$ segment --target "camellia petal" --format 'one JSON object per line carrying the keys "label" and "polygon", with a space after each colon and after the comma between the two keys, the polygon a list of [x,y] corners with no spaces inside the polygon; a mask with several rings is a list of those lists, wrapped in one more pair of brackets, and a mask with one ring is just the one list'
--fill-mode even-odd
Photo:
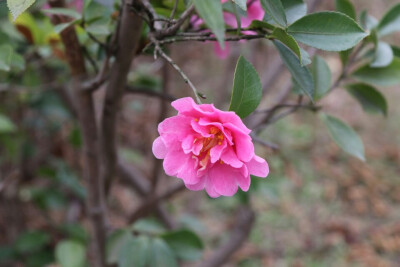
{"label": "camellia petal", "polygon": [[264,177],[269,173],[268,165],[265,160],[255,155],[254,148],[250,135],[250,130],[245,126],[240,118],[233,112],[220,111],[211,104],[204,104],[198,105],[189,97],[175,100],[172,105],[179,113],[175,116],[168,118],[161,122],[158,128],[160,136],[153,142],[153,153],[157,158],[164,159],[163,166],[166,174],[180,178],[189,190],[197,191],[205,189],[210,197],[231,196],[235,194],[240,186],[243,191],[248,191],[251,182],[250,174]]}

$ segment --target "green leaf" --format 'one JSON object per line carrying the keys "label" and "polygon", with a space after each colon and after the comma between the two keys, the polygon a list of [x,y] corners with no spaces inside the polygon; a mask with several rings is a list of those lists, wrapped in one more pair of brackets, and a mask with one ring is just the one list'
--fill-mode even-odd
{"label": "green leaf", "polygon": [[12,46],[8,44],[6,44],[0,46],[0,71],[2,70],[7,72],[11,70],[11,61],[13,57],[13,53],[14,53]]}
{"label": "green leaf", "polygon": [[363,161],[365,161],[364,151],[364,147],[362,141],[355,131],[350,127],[339,119],[334,117],[327,114],[321,114],[321,118],[328,130],[332,138],[338,146],[348,153],[358,158]]}
{"label": "green leaf", "polygon": [[312,62],[311,61],[309,54],[304,49],[300,47],[301,60],[301,64],[304,66],[308,65]]}
{"label": "green leaf", "polygon": [[74,241],[69,240],[65,240],[58,243],[55,249],[55,256],[57,261],[60,265],[62,267],[81,267],[85,266],[86,262],[86,249],[81,243]]}
{"label": "green leaf", "polygon": [[75,23],[75,21],[69,21],[69,22],[58,24],[54,26],[54,31],[58,34],[59,34],[67,28]]}
{"label": "green leaf", "polygon": [[101,24],[96,24],[94,23],[85,28],[86,31],[94,35],[109,35],[111,33],[107,25]]}
{"label": "green leaf", "polygon": [[247,0],[233,0],[234,3],[242,9],[242,10],[247,11]]}
{"label": "green leaf", "polygon": [[15,125],[7,116],[0,114],[0,134],[5,133],[9,133],[14,132],[16,131],[16,127]]}
{"label": "green leaf", "polygon": [[315,99],[318,100],[320,99],[330,90],[331,86],[331,73],[330,69],[328,65],[323,58],[317,55],[314,58],[311,68],[312,73],[314,82],[315,94]]}
{"label": "green leaf", "polygon": [[122,247],[120,247],[120,252],[118,262],[118,267],[145,267],[149,266],[150,257],[152,257],[151,253],[153,252],[150,247],[150,239],[146,236],[140,236],[135,238],[130,238],[124,243]]}
{"label": "green leaf", "polygon": [[107,239],[106,248],[107,260],[107,264],[114,264],[118,262],[120,258],[120,255],[128,243],[132,243],[132,242],[134,238],[133,236],[128,230],[124,229],[116,229]]}
{"label": "green leaf", "polygon": [[262,92],[262,86],[258,75],[252,64],[247,61],[244,57],[240,56],[237,63],[235,71],[234,78],[233,90],[229,110],[235,112],[239,117],[243,118],[247,116],[256,109],[259,104],[261,100]]}
{"label": "green leaf", "polygon": [[375,51],[375,55],[374,59],[370,65],[370,67],[377,68],[386,67],[386,66],[390,65],[393,60],[394,56],[392,49],[390,45],[384,42],[379,41],[376,47]]}
{"label": "green leaf", "polygon": [[367,84],[359,83],[351,84],[346,85],[347,91],[356,99],[357,99],[362,106],[364,111],[374,113],[380,113],[386,116],[387,114],[387,103],[385,97],[377,90],[373,87]]}
{"label": "green leaf", "polygon": [[313,102],[314,96],[314,84],[312,76],[310,72],[307,67],[301,65],[299,60],[293,52],[288,49],[285,45],[278,41],[274,41],[274,43],[277,48],[284,63],[288,69],[297,85],[299,86],[300,90],[306,94]]}
{"label": "green leaf", "polygon": [[175,231],[166,233],[161,236],[171,248],[174,252],[177,257],[183,260],[193,261],[198,260],[202,257],[202,252],[204,247],[202,242],[200,238],[193,232],[189,230],[179,230]]}
{"label": "green leaf", "polygon": [[150,258],[149,267],[178,267],[178,262],[177,264],[176,258],[173,252],[169,246],[161,239],[157,238],[153,238],[150,243],[150,252],[151,250]]}
{"label": "green leaf", "polygon": [[290,48],[292,52],[296,54],[299,59],[301,60],[301,55],[300,48],[298,44],[295,39],[291,36],[284,30],[280,28],[274,28],[276,29],[272,32],[271,37],[278,40],[289,48]]}
{"label": "green leaf", "polygon": [[35,0],[7,0],[7,4],[10,11],[12,15],[14,21],[18,16],[26,10],[34,3],[35,3]]}
{"label": "green leaf", "polygon": [[250,25],[249,27],[252,28],[257,29],[261,29],[266,28],[264,29],[274,30],[276,27],[273,25],[264,21],[257,20],[253,20]]}
{"label": "green leaf", "polygon": [[335,0],[335,4],[336,8],[337,11],[345,14],[354,20],[356,20],[356,13],[354,5],[352,4],[350,0]]}
{"label": "green leaf", "polygon": [[18,252],[22,254],[35,252],[40,250],[49,243],[51,238],[50,237],[47,233],[40,231],[29,231],[21,234],[17,239],[15,243],[15,248]]}
{"label": "green leaf", "polygon": [[329,51],[341,51],[353,47],[367,35],[361,27],[352,19],[342,13],[334,12],[318,12],[305,16],[298,20],[288,27],[288,33],[294,37],[298,41],[316,48]]}
{"label": "green leaf", "polygon": [[263,8],[271,17],[278,25],[285,27],[287,26],[287,22],[285,12],[281,1],[279,0],[260,0]]}
{"label": "green leaf", "polygon": [[49,8],[51,9],[46,9],[42,11],[46,13],[53,14],[62,15],[70,17],[76,20],[78,20],[82,18],[82,15],[75,10],[66,8]]}
{"label": "green leaf", "polygon": [[362,66],[353,72],[352,76],[359,80],[364,82],[369,83],[380,86],[390,86],[400,84],[400,59],[395,57],[391,64],[385,67],[381,68],[373,68],[367,65]]}
{"label": "green leaf", "polygon": [[400,4],[397,4],[388,11],[384,16],[379,23],[377,28],[378,30],[378,34],[379,36],[383,36],[392,33],[396,31],[400,31]]}
{"label": "green leaf", "polygon": [[153,219],[141,219],[139,220],[133,224],[132,229],[134,231],[136,231],[142,233],[154,235],[160,234],[164,232],[165,232],[165,228],[157,221]]}
{"label": "green leaf", "polygon": [[204,20],[207,25],[215,35],[218,41],[221,48],[224,48],[225,44],[224,45],[225,29],[225,23],[223,17],[222,6],[220,0],[193,0],[196,9],[200,17]]}
{"label": "green leaf", "polygon": [[283,7],[285,11],[287,22],[289,25],[296,21],[307,14],[307,7],[306,3],[303,2],[303,0],[282,0]]}

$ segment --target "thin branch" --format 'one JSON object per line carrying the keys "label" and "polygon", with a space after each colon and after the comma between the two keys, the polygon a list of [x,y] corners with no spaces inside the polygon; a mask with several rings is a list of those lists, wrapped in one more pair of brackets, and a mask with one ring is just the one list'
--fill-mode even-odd
{"label": "thin branch", "polygon": [[253,210],[248,206],[240,207],[236,217],[235,222],[233,229],[229,235],[230,237],[226,242],[217,249],[213,253],[210,258],[205,260],[200,264],[196,267],[216,267],[221,266],[228,261],[231,256],[239,249],[246,240],[254,224],[255,218],[255,214]]}
{"label": "thin branch", "polygon": [[[131,166],[121,161],[119,161],[117,165],[119,176],[124,182],[130,184],[140,196],[145,197],[150,193],[151,187],[148,181],[138,170]],[[176,228],[176,224],[174,220],[170,217],[168,213],[161,205],[159,202],[155,207],[155,211],[157,215],[169,229]]]}
{"label": "thin branch", "polygon": [[270,148],[274,150],[278,150],[279,148],[280,147],[276,144],[266,141],[259,137],[254,134],[251,134],[252,139],[256,142],[268,148]]}
{"label": "thin branch", "polygon": [[180,183],[170,188],[164,192],[159,195],[154,195],[150,197],[143,200],[142,205],[129,216],[129,223],[132,223],[141,218],[146,216],[152,212],[156,206],[157,204],[174,196],[178,193],[182,191],[186,188],[185,185]]}
{"label": "thin branch", "polygon": [[[175,43],[178,42],[195,41],[202,42],[213,41],[217,41],[217,38],[212,36],[186,36],[188,37],[175,38],[171,38],[163,40],[160,40],[159,43],[160,45],[165,44]],[[225,37],[224,41],[233,42],[243,40],[266,39],[266,35],[264,34],[260,34],[256,35],[247,35],[239,36]]]}
{"label": "thin branch", "polygon": [[190,86],[193,91],[194,94],[197,102],[200,104],[202,103],[199,97],[199,94],[197,90],[193,84],[179,66],[161,49],[157,41],[155,40],[152,41],[155,43],[155,49],[159,55],[165,59],[168,63],[172,65],[175,69],[182,77],[185,82],[186,83]]}
{"label": "thin branch", "polygon": [[174,18],[178,5],[179,0],[175,0],[175,1],[172,11],[171,11],[169,19],[172,20]]}
{"label": "thin branch", "polygon": [[175,34],[186,20],[190,17],[194,10],[194,6],[193,4],[183,12],[179,19],[177,19],[175,23],[171,26],[165,29],[158,31],[154,32],[154,37],[159,40],[167,36],[170,36]]}

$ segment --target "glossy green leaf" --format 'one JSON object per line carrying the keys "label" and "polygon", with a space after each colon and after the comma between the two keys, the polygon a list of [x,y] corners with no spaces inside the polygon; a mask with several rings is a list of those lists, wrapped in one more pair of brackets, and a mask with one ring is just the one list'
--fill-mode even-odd
{"label": "glossy green leaf", "polygon": [[256,109],[259,104],[261,100],[262,92],[262,86],[258,75],[252,64],[247,61],[244,57],[240,56],[237,63],[234,76],[233,90],[229,110],[235,112],[239,117],[243,118],[247,116]]}
{"label": "glossy green leaf", "polygon": [[223,17],[222,6],[220,0],[192,0],[199,15],[215,35],[221,47],[224,48],[225,24]]}
{"label": "glossy green leaf", "polygon": [[299,87],[301,91],[305,93],[312,101],[314,98],[314,84],[312,76],[310,72],[307,67],[301,65],[299,60],[293,52],[288,49],[285,45],[278,41],[274,41],[274,43],[277,48],[284,63],[288,69],[296,83]]}
{"label": "glossy green leaf", "polygon": [[35,0],[7,0],[7,4],[10,11],[14,20],[22,13],[26,10],[33,4],[35,3]]}
{"label": "glossy green leaf", "polygon": [[359,83],[351,84],[346,85],[347,91],[362,105],[363,109],[367,112],[376,113],[380,113],[386,116],[387,114],[387,102],[385,98],[378,90],[371,86],[367,84]]}
{"label": "glossy green leaf", "polygon": [[151,251],[149,263],[148,267],[178,267],[178,264],[175,256],[173,252],[166,242],[159,238],[152,238],[150,244],[150,251]]}
{"label": "glossy green leaf", "polygon": [[58,243],[55,250],[55,256],[58,263],[61,267],[84,267],[86,263],[86,249],[81,243],[74,241],[69,240],[65,240]]}
{"label": "glossy green leaf", "polygon": [[282,0],[282,4],[286,15],[287,21],[289,25],[296,21],[307,14],[307,7],[306,2],[305,4],[303,0]]}
{"label": "glossy green leaf", "polygon": [[258,20],[253,20],[249,27],[251,28],[258,29],[262,29],[266,28],[264,29],[274,30],[276,27],[273,25],[267,22]]}
{"label": "glossy green leaf", "polygon": [[7,72],[11,70],[11,62],[13,55],[14,52],[12,46],[8,44],[3,44],[5,45],[0,45],[0,71],[7,71]]}
{"label": "glossy green leaf", "polygon": [[132,243],[132,242],[134,238],[130,231],[125,229],[117,229],[107,238],[106,249],[107,260],[107,264],[115,264],[119,261],[120,257],[120,255],[125,247],[126,247],[128,243]]}
{"label": "glossy green leaf", "polygon": [[379,36],[383,36],[392,33],[396,31],[400,31],[400,3],[390,9],[384,16],[379,23],[377,28]]}
{"label": "glossy green leaf", "polygon": [[374,68],[378,68],[385,67],[389,65],[390,65],[393,60],[394,56],[391,46],[389,44],[380,41],[377,45],[375,52],[374,60],[371,62],[370,66]]}
{"label": "glossy green leaf", "polygon": [[54,27],[54,31],[58,34],[59,34],[67,28],[75,23],[75,21],[72,21],[68,22],[55,25]]}
{"label": "glossy green leaf", "polygon": [[246,11],[247,9],[247,0],[233,0],[233,2],[243,10]]}
{"label": "glossy green leaf", "polygon": [[36,252],[34,251],[38,251],[41,249],[49,243],[51,238],[50,237],[47,233],[40,231],[29,231],[21,234],[17,239],[15,243],[15,248],[18,252],[22,254]]}
{"label": "glossy green leaf", "polygon": [[76,20],[78,20],[82,18],[81,14],[76,11],[72,9],[64,8],[49,8],[51,9],[46,9],[42,11],[49,14],[54,14],[67,16],[72,18]]}
{"label": "glossy green leaf", "polygon": [[178,231],[169,232],[161,236],[164,240],[171,248],[177,257],[183,260],[193,261],[198,260],[202,257],[203,244],[200,238],[193,232],[189,230],[176,230]]}
{"label": "glossy green leaf", "polygon": [[363,161],[365,161],[364,151],[364,147],[362,141],[356,132],[348,125],[337,118],[326,114],[321,114],[321,118],[328,130],[332,138],[338,146],[348,153],[358,158]]}
{"label": "glossy green leaf", "polygon": [[299,59],[301,59],[301,55],[300,48],[295,39],[291,36],[284,30],[280,28],[274,28],[276,29],[272,32],[271,37],[278,40],[289,48],[290,48],[292,52],[293,52],[297,55]]}
{"label": "glossy green leaf", "polygon": [[315,92],[315,99],[318,100],[320,99],[330,90],[331,86],[331,73],[330,69],[328,65],[323,58],[317,55],[316,54],[312,63],[311,70],[313,76]]}
{"label": "glossy green leaf", "polygon": [[155,235],[158,234],[165,232],[165,229],[162,224],[157,221],[153,219],[139,219],[133,224],[132,229],[133,230],[142,233]]}
{"label": "glossy green leaf", "polygon": [[301,64],[304,66],[309,65],[311,62],[310,56],[309,56],[308,52],[304,50],[304,49],[300,47],[301,60]]}
{"label": "glossy green leaf", "polygon": [[[118,261],[118,267],[143,267],[152,266],[148,264],[151,260],[151,257],[153,257],[152,253],[155,253],[150,246],[151,240],[146,236],[141,236],[129,239],[121,248]],[[164,266],[163,264],[159,266]]]}
{"label": "glossy green leaf", "polygon": [[335,0],[335,4],[336,8],[337,11],[347,15],[348,16],[354,20],[356,20],[356,13],[354,5],[352,4],[350,0]]}
{"label": "glossy green leaf", "polygon": [[263,8],[269,15],[272,19],[274,21],[279,25],[285,27],[287,26],[287,22],[285,13],[281,0],[260,0]]}
{"label": "glossy green leaf", "polygon": [[394,58],[391,64],[385,67],[381,68],[373,68],[367,65],[362,66],[353,72],[352,76],[361,81],[364,82],[380,86],[390,86],[400,84],[400,58]]}
{"label": "glossy green leaf", "polygon": [[111,33],[107,25],[101,24],[92,24],[85,28],[85,30],[89,33],[90,33],[94,35],[109,35]]}
{"label": "glossy green leaf", "polygon": [[341,13],[335,12],[318,12],[320,13],[315,13],[305,16],[298,20],[288,27],[288,33],[294,37],[298,41],[316,48],[329,51],[341,51],[353,47],[367,35],[361,27],[351,18]]}

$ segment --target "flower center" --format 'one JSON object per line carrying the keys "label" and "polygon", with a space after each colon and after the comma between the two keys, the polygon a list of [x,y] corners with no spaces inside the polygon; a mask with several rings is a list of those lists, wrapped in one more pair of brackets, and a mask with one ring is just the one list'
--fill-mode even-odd
{"label": "flower center", "polygon": [[[214,135],[212,137],[204,138],[201,140],[203,144],[202,148],[198,157],[199,161],[200,169],[198,170],[204,170],[207,166],[210,161],[210,149],[217,145],[222,145],[222,141],[224,140],[224,136],[222,132],[216,127],[211,127],[209,133]],[[195,140],[195,142],[197,141],[199,140]]]}

